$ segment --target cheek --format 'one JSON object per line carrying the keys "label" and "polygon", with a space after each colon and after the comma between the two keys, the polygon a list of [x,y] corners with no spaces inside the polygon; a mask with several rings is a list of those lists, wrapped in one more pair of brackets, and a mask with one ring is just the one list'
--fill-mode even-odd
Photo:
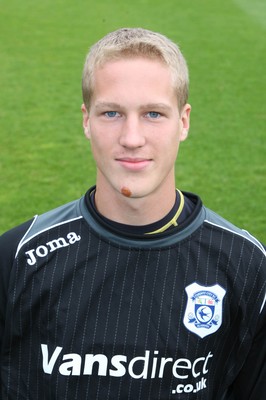
{"label": "cheek", "polygon": [[104,136],[102,130],[96,125],[92,122],[91,123],[89,128],[90,132],[90,139],[91,147],[93,152],[100,151],[101,147],[102,147],[104,143],[105,142],[101,139],[105,137]]}
{"label": "cheek", "polygon": [[104,152],[104,149],[102,147],[101,142],[98,142],[97,138],[92,135],[91,134],[90,142],[91,146],[91,150],[93,154],[93,155],[96,160],[100,158]]}
{"label": "cheek", "polygon": [[167,131],[163,132],[157,137],[156,144],[157,149],[165,156],[167,153],[172,154],[176,153],[178,150],[180,140],[178,134],[175,129],[175,131],[171,132],[172,131],[168,132]]}
{"label": "cheek", "polygon": [[174,135],[171,140],[170,140],[166,143],[164,148],[161,147],[161,151],[162,155],[165,159],[165,162],[168,164],[174,164],[178,154],[179,148],[179,143],[178,136],[176,135]]}
{"label": "cheek", "polygon": [[112,150],[112,143],[110,143],[110,136],[109,136],[104,132],[97,131],[97,135],[93,130],[91,133],[90,144],[92,153],[97,165],[101,165],[103,166],[107,164],[110,158]]}

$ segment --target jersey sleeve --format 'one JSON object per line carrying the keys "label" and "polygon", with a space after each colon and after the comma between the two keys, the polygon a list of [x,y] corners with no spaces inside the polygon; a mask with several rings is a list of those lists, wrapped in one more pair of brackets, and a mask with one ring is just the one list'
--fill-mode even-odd
{"label": "jersey sleeve", "polygon": [[254,339],[251,348],[240,373],[233,386],[234,399],[249,400],[264,400],[266,391],[266,304],[260,315],[259,321],[255,338]]}
{"label": "jersey sleeve", "polygon": [[4,328],[4,323],[6,316],[6,307],[8,286],[10,274],[15,257],[18,245],[24,235],[27,231],[31,224],[33,220],[30,220],[19,226],[14,228],[0,236],[0,300],[0,350],[2,347],[2,343]]}

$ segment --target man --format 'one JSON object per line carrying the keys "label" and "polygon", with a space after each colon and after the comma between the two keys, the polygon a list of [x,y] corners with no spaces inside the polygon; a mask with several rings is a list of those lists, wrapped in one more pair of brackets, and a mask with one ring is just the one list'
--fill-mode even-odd
{"label": "man", "polygon": [[85,135],[90,141],[97,168],[96,186],[92,188],[80,199],[39,216],[4,234],[0,240],[1,251],[0,284],[1,370],[2,399],[154,399],[255,400],[264,399],[266,391],[265,344],[265,283],[266,274],[265,249],[255,238],[234,226],[203,206],[198,196],[176,190],[174,166],[180,142],[187,138],[191,108],[188,102],[188,74],[185,60],[176,45],[162,35],[142,29],[122,29],[109,34],[92,47],[86,60],[83,76],[83,124]]}

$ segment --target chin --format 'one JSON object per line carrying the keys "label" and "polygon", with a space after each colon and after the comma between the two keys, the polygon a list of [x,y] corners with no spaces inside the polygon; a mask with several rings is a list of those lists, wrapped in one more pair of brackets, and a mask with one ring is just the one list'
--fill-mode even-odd
{"label": "chin", "polygon": [[139,199],[144,198],[148,196],[153,192],[148,190],[143,190],[143,187],[142,189],[134,187],[134,185],[132,185],[128,184],[130,185],[122,185],[119,191],[124,196],[128,198],[132,198]]}

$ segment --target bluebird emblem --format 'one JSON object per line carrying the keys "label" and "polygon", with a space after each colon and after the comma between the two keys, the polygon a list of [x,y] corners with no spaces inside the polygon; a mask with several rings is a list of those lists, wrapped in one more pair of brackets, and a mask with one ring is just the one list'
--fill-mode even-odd
{"label": "bluebird emblem", "polygon": [[184,316],[183,322],[186,328],[192,332],[203,338],[208,335],[215,333],[220,327],[222,323],[223,299],[226,293],[226,291],[218,284],[211,286],[202,286],[195,282],[186,287],[187,299],[187,304]]}

